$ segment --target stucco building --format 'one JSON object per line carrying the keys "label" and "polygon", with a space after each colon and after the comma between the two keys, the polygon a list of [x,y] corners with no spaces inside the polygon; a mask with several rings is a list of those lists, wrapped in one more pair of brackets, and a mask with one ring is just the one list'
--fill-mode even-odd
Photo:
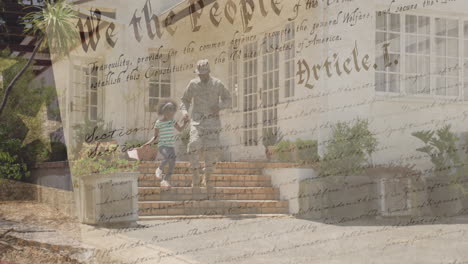
{"label": "stucco building", "polygon": [[111,122],[114,139],[123,144],[127,141],[150,139],[152,125],[156,119],[155,107],[159,99],[166,97],[179,99],[191,79],[196,77],[193,71],[197,60],[205,58],[210,60],[213,75],[223,81],[232,93],[232,111],[222,111],[224,159],[233,161],[265,159],[261,137],[269,131],[281,131],[286,139],[314,139],[319,141],[319,152],[323,153],[330,134],[330,127],[338,121],[351,121],[357,118],[368,119],[379,142],[379,149],[371,159],[376,164],[416,164],[421,167],[430,166],[428,160],[415,151],[422,144],[410,134],[415,131],[438,128],[447,123],[460,135],[468,131],[466,122],[468,91],[468,5],[465,1],[415,1],[405,4],[388,1],[319,1],[310,0],[284,1],[276,0],[183,2],[159,14],[156,1],[136,1],[129,5],[124,1],[88,1],[78,6],[83,12],[80,22],[84,30],[98,30],[101,34],[92,34],[93,42],[85,32],[85,43],[76,47],[67,58],[52,59],[67,141],[72,145],[76,140],[76,127],[84,124],[84,120]]}

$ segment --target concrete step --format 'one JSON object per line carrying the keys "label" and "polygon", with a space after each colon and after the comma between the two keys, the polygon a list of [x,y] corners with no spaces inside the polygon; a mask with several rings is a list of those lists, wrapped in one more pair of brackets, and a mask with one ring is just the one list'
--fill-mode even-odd
{"label": "concrete step", "polygon": [[263,175],[263,168],[281,168],[298,166],[297,164],[287,163],[241,162],[218,162],[211,177],[212,188],[209,195],[206,188],[191,188],[192,176],[188,162],[177,162],[176,167],[170,181],[173,187],[169,189],[159,188],[161,180],[157,180],[154,173],[160,162],[142,162],[139,169],[140,173],[139,180],[139,214],[143,217],[214,216],[249,215],[288,214],[288,202],[279,200],[280,196],[279,189],[271,187],[271,177]]}
{"label": "concrete step", "polygon": [[[257,169],[270,168],[283,168],[296,167],[300,164],[292,163],[270,162],[218,162],[216,165],[217,168],[232,168],[230,169],[238,168],[242,169],[243,168]],[[143,161],[139,163],[141,168],[156,168],[156,166],[159,166],[160,162],[150,161]],[[189,162],[177,162],[175,167],[185,168],[189,168]],[[203,166],[204,162],[199,162]]]}
{"label": "concrete step", "polygon": [[[178,187],[174,187],[167,189],[156,187],[139,187],[139,201],[180,201],[203,200],[208,199],[207,188]],[[268,187],[212,187],[211,200],[274,200],[279,199],[279,189]]]}
{"label": "concrete step", "polygon": [[[218,167],[213,170],[214,175],[215,174],[229,174],[250,175],[257,175],[262,174],[262,169],[258,168],[218,168]],[[189,167],[175,167],[173,173],[176,174],[191,174],[191,171]],[[151,173],[155,173],[156,167],[156,166],[152,167],[140,167],[138,171],[141,173],[145,173],[146,174]]]}
{"label": "concrete step", "polygon": [[288,214],[288,201],[266,200],[257,200],[253,201],[249,200],[202,200],[200,201],[143,201],[139,202],[139,216],[182,215],[228,215],[251,214]]}
{"label": "concrete step", "polygon": [[[212,186],[217,187],[271,187],[271,180],[270,176],[256,175],[246,175],[224,174],[212,174],[211,177],[211,182]],[[172,186],[177,187],[190,187],[192,182],[192,174],[173,174],[171,178],[170,182]],[[154,173],[147,173],[145,174],[140,174],[139,179],[138,187],[160,187],[160,181],[156,178]]]}
{"label": "concrete step", "polygon": [[194,219],[221,219],[225,218],[234,219],[240,219],[263,218],[295,218],[288,214],[264,214],[246,214],[224,215],[187,215],[173,215],[143,216],[139,216],[139,221],[143,221],[166,220],[173,220]]}

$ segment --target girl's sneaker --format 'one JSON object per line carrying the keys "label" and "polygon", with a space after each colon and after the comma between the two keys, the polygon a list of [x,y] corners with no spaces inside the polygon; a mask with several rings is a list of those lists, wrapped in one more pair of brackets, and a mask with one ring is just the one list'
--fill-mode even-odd
{"label": "girl's sneaker", "polygon": [[162,175],[163,171],[158,167],[155,172],[156,178],[160,180],[162,179]]}
{"label": "girl's sneaker", "polygon": [[168,181],[164,180],[162,182],[161,180],[160,186],[164,188],[170,188],[171,186]]}

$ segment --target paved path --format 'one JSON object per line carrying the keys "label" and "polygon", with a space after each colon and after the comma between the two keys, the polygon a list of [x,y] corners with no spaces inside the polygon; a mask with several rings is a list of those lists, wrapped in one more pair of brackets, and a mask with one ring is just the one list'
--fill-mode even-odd
{"label": "paved path", "polygon": [[[400,263],[455,264],[468,263],[468,218],[441,220],[429,218],[363,221],[338,225],[327,224],[311,221],[285,217],[280,218],[216,219],[165,220],[142,221],[137,229],[121,230],[112,230],[104,235],[108,237],[118,237],[121,241],[115,240],[114,248],[125,248],[128,252],[125,257],[128,262],[132,258],[135,263],[250,263],[254,264],[267,263],[283,264],[316,263]],[[99,239],[104,233],[95,234],[94,238]]]}

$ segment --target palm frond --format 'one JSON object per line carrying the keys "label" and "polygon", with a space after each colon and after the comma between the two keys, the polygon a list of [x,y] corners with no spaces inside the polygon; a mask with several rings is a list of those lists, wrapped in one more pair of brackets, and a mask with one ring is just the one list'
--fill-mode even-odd
{"label": "palm frond", "polygon": [[54,3],[47,1],[44,8],[39,11],[34,11],[24,15],[22,24],[25,24],[25,32],[35,35],[43,35],[47,38],[43,43],[44,45],[48,44],[50,52],[59,56],[66,55],[76,44],[79,38],[78,32],[75,26],[75,22],[77,18],[77,14],[71,5],[62,0]]}

